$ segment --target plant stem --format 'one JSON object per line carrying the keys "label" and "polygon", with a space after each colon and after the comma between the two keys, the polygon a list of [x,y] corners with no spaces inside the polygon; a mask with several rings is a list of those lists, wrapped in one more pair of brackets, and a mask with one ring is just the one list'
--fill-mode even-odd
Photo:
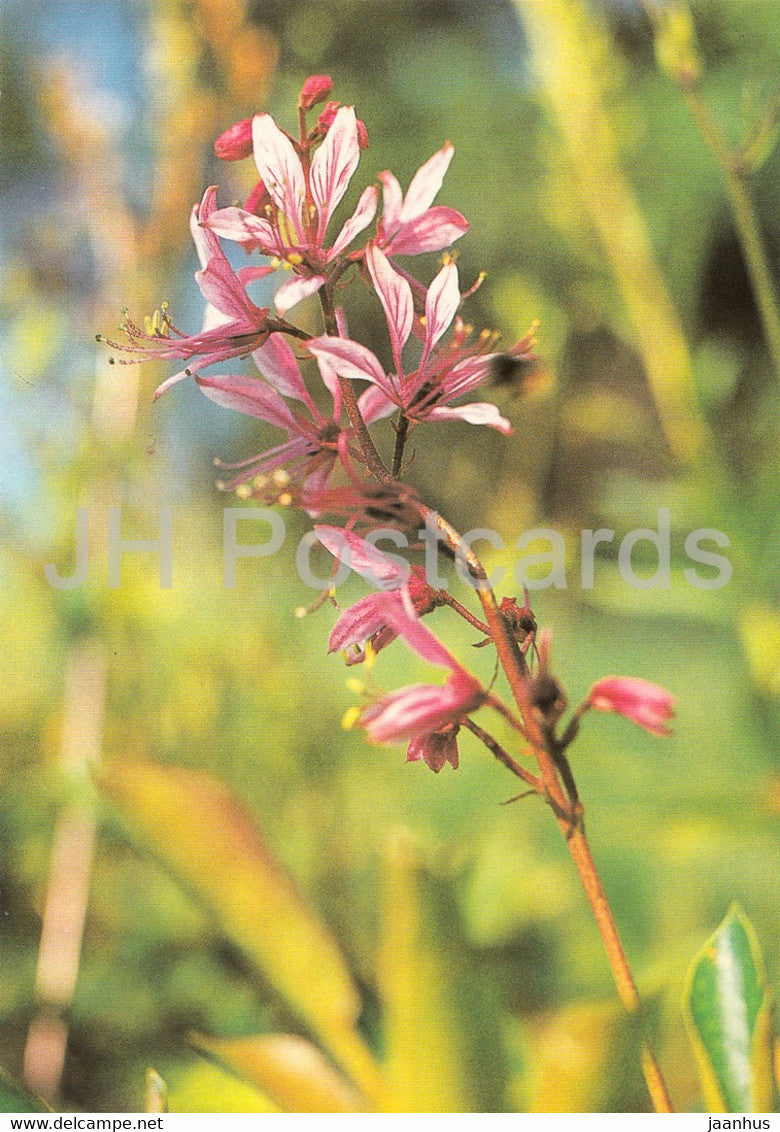
{"label": "plant stem", "polygon": [[493,737],[470,718],[466,718],[463,722],[463,726],[473,733],[503,765],[538,793],[543,795],[543,788],[541,780],[529,772],[510,755]]}
{"label": "plant stem", "polygon": [[753,204],[748,189],[746,171],[741,167],[739,156],[732,149],[724,133],[705,100],[698,80],[686,82],[678,77],[678,83],[701,134],[723,174],[726,188],[752,288],[764,329],[766,340],[776,372],[780,378],[780,306],[767,260]]}
{"label": "plant stem", "polygon": [[482,622],[472,614],[464,606],[445,591],[442,592],[447,605],[456,612],[471,625],[488,637],[490,635],[488,626]]}
{"label": "plant stem", "polygon": [[[364,459],[369,470],[379,481],[387,482],[391,477],[375,445],[360,411],[354,389],[349,379],[339,377],[339,385],[350,422],[358,438]],[[331,285],[326,283],[319,292],[326,334],[337,336],[338,332],[333,294]]]}
{"label": "plant stem", "polygon": [[[640,999],[605,892],[590,851],[581,817],[581,807],[572,799],[567,799],[559,778],[559,768],[549,750],[531,701],[525,674],[527,669],[518,645],[501,613],[481,562],[447,521],[424,505],[420,505],[421,516],[426,523],[434,524],[452,550],[465,553],[468,566],[479,583],[478,593],[497,652],[522,718],[526,735],[533,748],[540,770],[542,791],[548,800],[565,839],[592,911],[622,1004],[629,1014],[636,1014],[640,1007]],[[659,1066],[647,1043],[643,1043],[642,1054],[644,1076],[655,1110],[659,1112],[673,1112],[668,1092]]]}
{"label": "plant stem", "polygon": [[401,474],[404,450],[408,434],[409,422],[406,416],[401,415],[398,422],[391,474],[394,478],[398,478]]}
{"label": "plant stem", "polygon": [[[550,805],[568,846],[593,913],[621,1001],[631,1015],[640,1009],[639,995],[617,931],[616,925],[584,832],[582,809],[567,761],[564,770],[565,791],[561,783],[561,763],[550,750],[531,699],[527,665],[518,643],[500,610],[482,563],[451,524],[421,501],[416,507],[426,527],[436,527],[444,542],[453,552],[462,554],[474,579],[489,631],[521,716],[523,733],[531,745],[540,770],[540,779],[529,774],[493,741],[489,748],[512,772],[541,792]],[[350,382],[342,379],[345,400],[367,467],[383,482],[391,478],[380,458],[361,415]],[[644,1075],[655,1110],[659,1112],[673,1112],[660,1068],[648,1045],[643,1042],[642,1053]],[[327,285],[320,292],[327,333],[337,331],[332,294]],[[481,728],[467,720],[465,725],[482,739]]]}

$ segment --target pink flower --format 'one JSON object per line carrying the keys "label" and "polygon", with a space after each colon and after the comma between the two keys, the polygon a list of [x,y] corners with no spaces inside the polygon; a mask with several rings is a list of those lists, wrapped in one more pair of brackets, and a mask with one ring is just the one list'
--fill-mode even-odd
{"label": "pink flower", "polygon": [[413,178],[405,197],[395,176],[389,170],[379,174],[383,189],[383,212],[379,223],[377,242],[390,255],[411,255],[441,250],[450,246],[468,230],[469,224],[460,213],[453,209],[441,206],[430,207],[439,191],[454,152],[452,145],[448,142],[419,169]]}
{"label": "pink flower", "polygon": [[443,603],[439,593],[428,584],[423,568],[396,561],[350,530],[326,525],[315,525],[314,534],[333,555],[371,583],[379,587],[381,592],[362,598],[343,613],[334,626],[329,641],[328,652],[345,652],[346,665],[354,665],[365,660],[365,645],[370,639],[374,653],[378,653],[397,637],[397,631],[388,622],[385,613],[387,598],[391,595],[402,608],[401,586],[406,585],[414,611],[419,618]]}
{"label": "pink flower", "polygon": [[404,592],[403,602],[399,604],[393,595],[384,595],[384,615],[388,624],[422,657],[433,664],[450,669],[451,674],[444,685],[413,685],[394,692],[363,709],[357,721],[358,725],[365,728],[371,741],[378,743],[408,741],[412,742],[411,759],[424,757],[433,736],[444,728],[458,723],[483,703],[486,693],[482,686],[421,623],[415,615],[408,593]]}
{"label": "pink flower", "polygon": [[[341,432],[341,396],[336,378],[323,366],[321,375],[333,397],[333,413],[328,418],[318,410],[305,386],[292,348],[281,334],[275,333],[252,356],[265,381],[244,375],[199,375],[195,380],[205,395],[219,404],[279,427],[287,433],[288,440],[237,464],[219,464],[224,468],[241,471],[233,479],[221,485],[224,490],[237,490],[242,497],[256,497],[286,503],[299,503],[306,492],[322,488],[328,483],[338,457],[338,443]],[[292,409],[284,398],[298,402],[301,407]],[[283,468],[287,471],[285,476],[272,475]]]}
{"label": "pink flower", "polygon": [[599,681],[591,688],[587,703],[593,709],[605,712],[614,712],[624,716],[651,733],[660,737],[670,736],[671,732],[666,724],[674,715],[675,698],[664,688],[642,679],[627,677],[608,677]]}
{"label": "pink flower", "polygon": [[[411,333],[414,317],[412,289],[406,279],[397,273],[383,252],[376,246],[368,245],[366,261],[375,288],[385,311],[395,369],[389,376],[375,355],[362,345],[342,337],[321,336],[307,342],[310,352],[331,365],[341,377],[369,381],[374,387],[378,415],[389,415],[397,406],[412,422],[458,420],[491,426],[506,434],[512,433],[511,425],[491,403],[478,402],[452,407],[450,403],[468,394],[488,379],[496,354],[484,352],[493,336],[482,337],[476,349],[468,345],[466,331],[460,319],[456,320],[454,331],[447,345],[438,345],[454,318],[461,300],[457,269],[453,261],[444,265],[429,287],[425,302],[425,323],[422,355],[416,369],[406,373],[401,355]],[[519,356],[525,351],[530,357],[529,341],[523,340],[509,351]]]}
{"label": "pink flower", "polygon": [[329,248],[324,243],[327,229],[333,213],[345,194],[359,159],[358,129],[353,107],[341,107],[336,113],[324,139],[311,160],[304,165],[295,144],[268,114],[255,115],[252,126],[254,159],[261,179],[270,198],[263,217],[244,209],[233,207],[217,210],[203,222],[213,233],[285,262],[295,273],[293,278],[279,288],[275,301],[278,312],[283,313],[322,286],[326,279],[325,270],[373,220],[378,202],[376,186],[369,186],[363,193],[353,214]]}
{"label": "pink flower", "polygon": [[246,357],[267,339],[270,330],[267,324],[268,308],[259,308],[248,298],[245,284],[268,273],[269,267],[246,268],[235,272],[224,255],[216,236],[201,226],[214,212],[216,188],[212,187],[206,191],[200,206],[193,207],[190,226],[201,265],[194,277],[207,303],[203,329],[196,335],[186,335],[172,324],[165,309],[153,319],[147,332],[127,319],[123,326],[130,345],[109,342],[115,349],[138,355],[134,361],[175,359],[190,362],[188,366],[163,382],[155,392],[155,399],[176,382],[210,365],[236,357]]}

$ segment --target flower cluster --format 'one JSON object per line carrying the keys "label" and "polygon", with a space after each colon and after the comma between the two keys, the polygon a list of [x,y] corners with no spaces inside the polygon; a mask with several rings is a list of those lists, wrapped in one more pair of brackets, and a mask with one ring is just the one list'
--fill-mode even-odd
{"label": "flower cluster", "polygon": [[[486,585],[480,591],[485,621],[429,581],[424,567],[382,552],[367,537],[372,529],[414,528],[433,519],[450,555],[463,550],[456,532],[422,502],[413,487],[402,482],[405,444],[417,428],[454,421],[512,433],[511,424],[491,402],[470,400],[472,394],[516,371],[528,376],[535,362],[533,333],[499,351],[493,330],[475,334],[459,312],[476,285],[463,292],[451,246],[469,230],[467,220],[452,208],[435,204],[454,151],[447,142],[415,173],[405,195],[397,178],[386,170],[362,190],[347,219],[336,220],[369,139],[353,108],[330,100],[331,78],[316,74],[305,81],[298,97],[298,134],[290,134],[265,112],[232,125],[216,142],[215,151],[225,161],[253,160],[258,177],[243,206],[217,207],[217,188],[208,188],[189,221],[200,264],[195,278],[207,306],[202,329],[190,335],[175,328],[164,306],[142,328],[127,320],[125,344],[112,344],[131,360],[160,359],[186,363],[157,389],[157,395],[190,376],[209,400],[277,428],[282,436],[272,446],[239,463],[219,465],[231,473],[219,486],[244,498],[303,509],[311,516],[343,519],[344,526],[318,521],[313,531],[323,548],[376,588],[340,614],[330,636],[329,650],[341,652],[349,665],[370,664],[378,653],[400,639],[424,660],[448,673],[444,683],[414,685],[386,694],[371,691],[368,702],[349,715],[374,743],[406,742],[408,760],[422,760],[435,771],[458,764],[457,734],[465,727],[539,793],[543,783],[521,767],[472,716],[485,707],[499,712],[542,759],[551,758],[572,806],[578,798],[564,753],[588,708],[619,713],[654,734],[666,736],[674,702],[667,691],[641,680],[613,677],[599,681],[562,730],[568,696],[549,668],[549,634],[539,633],[527,598],[496,600]],[[494,645],[514,694],[515,707],[508,706],[448,650],[420,620],[443,608],[465,619],[480,635],[474,646]],[[336,297],[354,280],[369,286],[384,314],[392,366],[390,373],[372,350],[352,337]],[[323,333],[310,335],[287,318],[294,306],[316,295],[323,315]],[[271,304],[258,307],[246,289],[256,281],[282,275]],[[398,259],[442,252],[427,284]],[[383,457],[376,423],[392,417],[393,459]],[[251,357],[254,374],[213,372],[214,364]],[[236,270],[225,250],[225,241],[260,259]],[[480,564],[468,550],[464,557],[474,577],[485,577]],[[325,103],[313,124],[306,116]]]}

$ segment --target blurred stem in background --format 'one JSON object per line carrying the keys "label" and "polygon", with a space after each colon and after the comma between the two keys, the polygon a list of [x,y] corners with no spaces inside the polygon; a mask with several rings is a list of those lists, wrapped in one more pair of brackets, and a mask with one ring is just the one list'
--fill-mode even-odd
{"label": "blurred stem in background", "polygon": [[[247,25],[244,0],[227,0],[216,8],[206,0],[197,5],[195,22],[189,7],[174,0],[157,0],[150,17],[150,48],[155,100],[165,104],[166,113],[155,141],[156,159],[149,212],[142,220],[132,212],[120,179],[121,162],[104,125],[76,93],[67,66],[58,68],[45,84],[42,101],[48,117],[51,136],[57,139],[75,185],[75,194],[91,226],[91,244],[102,286],[94,314],[94,325],[109,325],[130,301],[145,312],[157,305],[159,283],[172,275],[187,238],[186,214],[202,192],[207,139],[240,107],[257,102],[267,88],[278,58],[275,41]],[[59,762],[74,795],[61,812],[53,836],[35,985],[39,1011],[31,1023],[24,1053],[24,1077],[29,1088],[55,1107],[59,1102],[68,1038],[66,1016],[77,983],[97,833],[97,819],[87,780],[102,751],[108,677],[108,662],[100,609],[91,610],[96,630],[73,639],[66,662],[65,698]],[[110,367],[103,355],[98,359],[89,440],[91,459],[80,490],[82,504],[104,508],[121,500],[122,481],[130,471],[128,442],[135,431],[139,413],[140,371],[137,366]],[[224,106],[206,80],[205,60],[216,61],[233,105]],[[104,477],[107,466],[115,470],[110,481]]]}
{"label": "blurred stem in background", "polygon": [[652,0],[643,0],[643,5],[654,25],[657,57],[662,67],[679,86],[699,130],[722,173],[752,288],[764,329],[767,345],[778,377],[780,377],[780,307],[749,188],[750,177],[774,147],[780,103],[776,93],[769,101],[743,144],[734,149],[705,99],[702,88],[702,63],[698,50],[692,16],[687,4],[678,1],[662,6]]}
{"label": "blurred stem in background", "polygon": [[598,30],[581,0],[514,0],[530,39],[533,61],[543,82],[546,96],[564,139],[585,210],[591,219],[618,285],[628,315],[632,323],[669,450],[682,466],[695,465],[714,449],[697,405],[690,353],[672,300],[655,258],[643,215],[620,165],[618,149],[604,104],[602,71],[599,64],[605,48]]}

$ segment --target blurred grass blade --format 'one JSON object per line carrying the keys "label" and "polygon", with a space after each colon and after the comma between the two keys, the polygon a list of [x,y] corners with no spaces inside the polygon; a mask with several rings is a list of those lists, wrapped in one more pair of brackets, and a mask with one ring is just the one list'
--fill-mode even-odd
{"label": "blurred grass blade", "polygon": [[698,1063],[705,1102],[710,1112],[734,1112],[771,1111],[773,1086],[772,1077],[772,1002],[754,929],[739,907],[734,904],[722,923],[695,959],[690,973],[686,1002],[688,1027]]}
{"label": "blurred grass blade", "polygon": [[121,760],[100,771],[99,785],[143,834],[146,844],[208,907],[222,929],[311,1030],[324,1042],[361,1090],[376,1100],[380,1089],[375,1063],[353,1028],[361,1004],[343,956],[325,925],[301,900],[289,878],[273,856],[247,810],[227,788],[207,774],[177,766],[153,764],[144,760]]}
{"label": "blurred grass blade", "polygon": [[0,1067],[0,1113],[18,1113],[47,1112],[51,1111],[43,1101],[36,1097],[25,1088],[14,1080]]}
{"label": "blurred grass blade", "polygon": [[459,919],[451,894],[451,883],[440,882],[421,866],[416,849],[405,835],[397,834],[386,853],[383,935],[379,965],[379,983],[385,1018],[386,1064],[392,1111],[409,1112],[501,1112],[505,1103],[504,1061],[499,1046],[496,1005],[484,991],[461,935]]}
{"label": "blurred grass blade", "polygon": [[270,1098],[255,1087],[219,1066],[200,1058],[181,1069],[177,1069],[169,1080],[169,1111],[176,1113],[278,1113],[279,1109]]}
{"label": "blurred grass blade", "polygon": [[165,1082],[155,1069],[150,1067],[146,1070],[145,1083],[145,1113],[164,1113],[168,1111],[168,1090]]}
{"label": "blurred grass blade", "polygon": [[218,1039],[196,1035],[192,1041],[200,1051],[216,1058],[237,1075],[259,1088],[283,1111],[299,1113],[341,1113],[362,1111],[360,1101],[345,1079],[329,1064],[318,1049],[304,1038],[286,1034],[267,1034],[242,1038]]}
{"label": "blurred grass blade", "polygon": [[529,1045],[528,1099],[530,1111],[537,1113],[646,1112],[648,1102],[647,1091],[641,1072],[642,1029],[637,1015],[627,1015],[617,1004],[594,1001],[580,1001],[553,1012],[541,1012],[525,1024]]}

